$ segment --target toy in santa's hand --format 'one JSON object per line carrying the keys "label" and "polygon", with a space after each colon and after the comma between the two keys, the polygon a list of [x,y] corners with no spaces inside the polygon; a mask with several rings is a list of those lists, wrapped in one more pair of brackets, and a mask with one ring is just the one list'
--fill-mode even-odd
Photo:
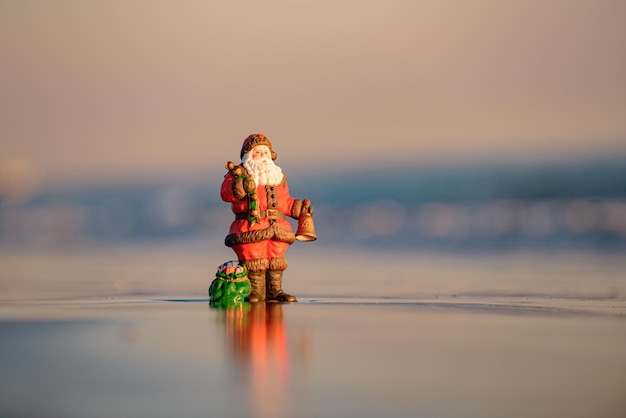
{"label": "toy in santa's hand", "polygon": [[[269,139],[262,134],[252,134],[245,139],[240,152],[241,164],[237,165],[230,161],[226,164],[227,172],[221,186],[221,198],[230,205],[235,217],[225,241],[225,245],[232,248],[237,255],[239,263],[246,266],[251,289],[250,295],[245,300],[250,302],[268,301],[295,302],[296,297],[286,293],[282,288],[283,273],[288,265],[285,256],[288,247],[296,241],[313,241],[317,239],[312,218],[313,208],[308,199],[296,199],[291,196],[286,178],[281,168],[273,162],[278,158]],[[298,219],[299,230],[294,234],[286,217]]]}

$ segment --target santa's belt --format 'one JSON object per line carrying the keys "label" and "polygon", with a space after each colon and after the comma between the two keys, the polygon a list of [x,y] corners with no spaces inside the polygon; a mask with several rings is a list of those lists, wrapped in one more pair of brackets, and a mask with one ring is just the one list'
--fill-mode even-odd
{"label": "santa's belt", "polygon": [[[259,218],[267,218],[271,220],[280,219],[285,219],[285,214],[275,209],[270,209],[266,210],[259,210]],[[240,212],[235,214],[237,220],[244,219],[248,219],[248,212]]]}

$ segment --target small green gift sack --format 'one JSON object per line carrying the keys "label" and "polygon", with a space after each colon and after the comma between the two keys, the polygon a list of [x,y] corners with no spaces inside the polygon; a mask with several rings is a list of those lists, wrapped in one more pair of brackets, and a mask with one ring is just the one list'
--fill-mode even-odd
{"label": "small green gift sack", "polygon": [[216,305],[224,306],[228,306],[244,302],[246,297],[250,295],[251,291],[250,283],[247,276],[248,272],[245,264],[241,264],[237,261],[228,261],[218,267],[216,277],[211,284],[208,291],[210,298],[210,302]]}

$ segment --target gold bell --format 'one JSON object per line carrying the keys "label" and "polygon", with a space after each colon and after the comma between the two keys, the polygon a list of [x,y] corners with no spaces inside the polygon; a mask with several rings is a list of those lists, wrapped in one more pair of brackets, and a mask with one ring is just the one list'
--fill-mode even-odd
{"label": "gold bell", "polygon": [[316,234],[314,228],[314,224],[312,216],[310,213],[302,213],[299,218],[298,222],[298,226],[296,234],[296,240],[305,242],[308,241],[313,241],[317,239]]}

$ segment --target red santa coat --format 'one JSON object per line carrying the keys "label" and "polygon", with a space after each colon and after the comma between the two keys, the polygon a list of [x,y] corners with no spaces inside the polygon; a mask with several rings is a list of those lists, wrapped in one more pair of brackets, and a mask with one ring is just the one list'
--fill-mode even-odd
{"label": "red santa coat", "polygon": [[[248,199],[236,199],[232,187],[235,177],[229,172],[225,177],[221,187],[221,198],[226,202],[231,203],[231,209],[237,217],[232,223],[225,241],[226,246],[233,248],[240,260],[245,261],[249,271],[269,270],[283,270],[288,266],[284,256],[288,248],[296,239],[289,221],[285,220],[286,216],[293,217],[293,210],[294,204],[300,205],[301,201],[292,197],[289,193],[288,184],[284,176],[281,183],[274,186],[258,185],[256,190],[258,197],[258,207],[262,215],[251,226],[246,215],[248,210]],[[278,219],[267,219],[268,210],[278,210]]]}

